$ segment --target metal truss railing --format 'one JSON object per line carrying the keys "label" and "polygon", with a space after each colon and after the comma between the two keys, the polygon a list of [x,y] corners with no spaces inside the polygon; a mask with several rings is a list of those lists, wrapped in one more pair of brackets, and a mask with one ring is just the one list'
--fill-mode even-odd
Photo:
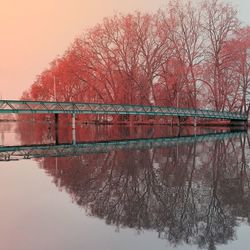
{"label": "metal truss railing", "polygon": [[239,136],[246,132],[227,132],[223,133],[215,133],[196,135],[191,136],[171,137],[162,138],[140,139],[121,140],[100,142],[92,142],[72,144],[50,145],[42,145],[20,146],[4,146],[0,147],[0,161],[5,161],[25,159],[48,157],[60,157],[75,156],[82,155],[88,153],[99,153],[108,152],[112,150],[127,149],[140,149],[156,147],[162,147],[173,146],[178,144],[199,142],[211,140],[224,139]]}
{"label": "metal truss railing", "polygon": [[129,115],[137,115],[168,116],[191,117],[215,119],[239,120],[243,121],[247,121],[247,116],[243,114],[223,111],[223,112],[208,110],[199,109],[183,108],[168,107],[152,106],[132,105],[110,104],[85,103],[67,102],[57,102],[35,101],[22,101],[4,100],[0,100],[0,113],[34,114],[44,114],[51,113],[58,114],[62,113],[81,114],[86,114]]}

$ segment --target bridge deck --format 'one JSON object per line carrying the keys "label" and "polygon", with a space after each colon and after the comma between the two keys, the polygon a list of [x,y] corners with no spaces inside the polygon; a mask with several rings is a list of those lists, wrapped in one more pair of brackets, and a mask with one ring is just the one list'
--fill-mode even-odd
{"label": "bridge deck", "polygon": [[195,117],[214,119],[221,119],[247,121],[247,116],[243,114],[228,112],[221,112],[209,110],[199,109],[182,108],[168,107],[152,106],[132,105],[108,104],[87,103],[65,102],[58,102],[36,101],[24,101],[4,100],[0,100],[0,113],[35,114],[92,114],[122,115],[140,115],[163,116]]}

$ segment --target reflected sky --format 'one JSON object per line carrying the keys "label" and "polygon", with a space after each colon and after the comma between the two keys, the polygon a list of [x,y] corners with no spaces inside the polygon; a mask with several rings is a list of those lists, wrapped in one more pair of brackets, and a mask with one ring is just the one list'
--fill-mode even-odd
{"label": "reflected sky", "polygon": [[[2,249],[138,249],[248,249],[249,243],[250,200],[249,165],[250,158],[249,139],[246,133],[222,139],[214,139],[201,142],[195,141],[168,146],[134,149],[115,149],[107,152],[91,153],[74,156],[41,158],[26,160],[0,162],[0,196],[1,208],[0,240]],[[156,136],[179,136],[179,132],[175,129],[160,127],[144,127],[131,129],[118,127],[107,128],[86,127],[82,126],[78,133],[78,140],[83,141],[97,140],[104,131],[110,139],[126,139],[137,135],[144,138]],[[4,145],[17,145],[43,143],[48,143],[48,125],[36,126],[32,130],[29,123],[19,123],[12,126],[1,123],[0,133],[4,135]],[[70,141],[71,129],[66,126],[59,133],[59,140],[65,142]],[[190,135],[194,128],[184,128],[182,135]],[[197,131],[201,133],[212,132],[212,128]],[[227,132],[220,129],[213,132]],[[52,134],[51,142],[55,139]]]}

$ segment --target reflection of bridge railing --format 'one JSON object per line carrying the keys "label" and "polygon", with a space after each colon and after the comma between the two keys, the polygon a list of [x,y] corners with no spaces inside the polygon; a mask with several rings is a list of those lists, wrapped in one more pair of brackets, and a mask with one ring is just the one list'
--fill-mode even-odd
{"label": "reflection of bridge railing", "polygon": [[120,149],[139,149],[155,147],[161,147],[168,146],[185,143],[196,142],[200,142],[205,141],[211,139],[223,139],[238,136],[245,132],[226,132],[224,133],[214,133],[197,135],[189,136],[171,137],[161,138],[139,139],[122,140],[108,141],[92,142],[88,142],[73,144],[46,145],[39,145],[17,146],[4,146],[0,147],[0,160],[4,161],[35,158],[48,157],[57,157],[72,156],[81,155],[87,153],[98,153],[107,152],[111,150]]}
{"label": "reflection of bridge railing", "polygon": [[247,116],[243,114],[228,112],[220,112],[209,110],[182,108],[167,107],[153,106],[131,105],[105,104],[89,103],[57,102],[35,101],[22,101],[4,100],[0,100],[0,113],[7,113],[30,114],[45,114],[49,113],[56,114],[63,114],[67,113],[72,114],[91,114],[124,115],[147,115],[188,117],[195,117],[215,119],[221,119],[247,121]]}

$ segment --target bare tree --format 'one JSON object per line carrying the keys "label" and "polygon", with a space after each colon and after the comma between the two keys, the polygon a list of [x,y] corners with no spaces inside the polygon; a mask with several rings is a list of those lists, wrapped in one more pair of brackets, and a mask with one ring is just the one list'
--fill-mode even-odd
{"label": "bare tree", "polygon": [[205,44],[207,48],[205,56],[206,56],[206,61],[203,81],[208,89],[211,96],[211,105],[217,110],[225,110],[227,95],[229,94],[225,85],[226,82],[224,78],[223,71],[224,64],[223,49],[226,42],[239,27],[239,22],[237,16],[237,11],[229,4],[222,3],[217,0],[211,0],[209,1],[204,1],[202,7],[203,8],[202,17],[203,18],[202,23],[203,30],[205,31],[206,37],[206,44]]}

